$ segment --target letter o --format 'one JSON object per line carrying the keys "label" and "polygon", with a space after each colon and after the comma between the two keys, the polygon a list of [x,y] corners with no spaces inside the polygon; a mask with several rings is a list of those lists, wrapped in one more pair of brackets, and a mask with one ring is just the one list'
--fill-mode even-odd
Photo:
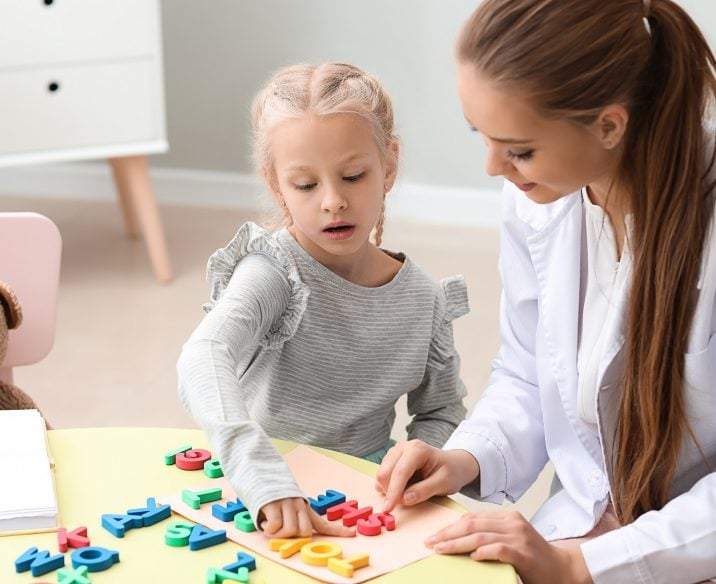
{"label": "letter o", "polygon": [[315,566],[326,566],[330,558],[342,558],[342,547],[335,543],[323,542],[312,542],[301,547],[301,557],[304,563]]}

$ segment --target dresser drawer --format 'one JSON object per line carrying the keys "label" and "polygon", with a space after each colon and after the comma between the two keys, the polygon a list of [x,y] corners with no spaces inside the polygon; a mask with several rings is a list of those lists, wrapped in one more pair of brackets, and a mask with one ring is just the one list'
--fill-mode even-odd
{"label": "dresser drawer", "polygon": [[35,151],[89,147],[105,144],[116,144],[163,139],[163,108],[157,60],[147,59],[107,65],[93,65],[39,69],[27,71],[0,72],[0,110],[3,118],[0,136],[0,156]]}
{"label": "dresser drawer", "polygon": [[0,0],[0,68],[79,62],[129,57],[158,55],[159,50],[159,9],[157,0]]}

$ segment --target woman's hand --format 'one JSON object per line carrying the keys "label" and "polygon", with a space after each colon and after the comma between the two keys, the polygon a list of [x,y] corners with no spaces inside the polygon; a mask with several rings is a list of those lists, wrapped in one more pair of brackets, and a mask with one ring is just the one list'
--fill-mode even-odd
{"label": "woman's hand", "polygon": [[479,464],[469,452],[462,450],[441,450],[416,440],[401,442],[388,451],[376,476],[376,489],[385,495],[384,512],[390,512],[399,503],[409,506],[422,502],[435,495],[444,495],[454,493],[477,478],[479,474]]}
{"label": "woman's hand", "polygon": [[268,503],[261,508],[259,514],[260,527],[266,537],[277,538],[311,537],[314,532],[318,534],[343,537],[350,537],[355,536],[355,529],[343,526],[341,522],[330,522],[315,512],[310,506],[307,501],[301,498],[287,498]]}
{"label": "woman's hand", "polygon": [[469,553],[473,560],[496,560],[512,564],[525,584],[583,584],[591,584],[592,580],[578,545],[561,548],[552,545],[542,537],[519,512],[477,512],[464,515],[458,522],[447,527],[427,539],[425,543],[437,553],[444,554]]}

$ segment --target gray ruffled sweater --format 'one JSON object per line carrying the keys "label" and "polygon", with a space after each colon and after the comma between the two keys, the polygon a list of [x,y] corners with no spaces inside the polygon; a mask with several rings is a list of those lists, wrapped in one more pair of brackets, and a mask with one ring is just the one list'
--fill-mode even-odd
{"label": "gray ruffled sweater", "polygon": [[459,376],[459,359],[453,344],[452,320],[469,311],[465,281],[460,276],[436,282],[402,254],[391,254],[404,264],[390,283],[374,288],[358,286],[336,275],[309,255],[285,229],[273,235],[252,223],[246,223],[227,246],[211,255],[206,275],[213,283],[211,301],[204,307],[208,313],[183,347],[178,363],[179,391],[182,403],[207,434],[212,450],[221,462],[225,474],[255,522],[260,508],[269,502],[288,497],[315,496],[319,493],[302,493],[269,437],[285,439],[362,456],[383,447],[391,435],[397,399],[405,393],[412,421],[407,428],[409,436],[440,447],[465,416],[465,388]]}

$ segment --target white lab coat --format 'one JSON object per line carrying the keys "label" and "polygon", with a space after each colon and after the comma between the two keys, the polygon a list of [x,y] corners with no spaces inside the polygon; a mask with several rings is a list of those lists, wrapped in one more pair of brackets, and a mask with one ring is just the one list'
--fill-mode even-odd
{"label": "white lab coat", "polygon": [[[577,415],[577,354],[583,226],[582,195],[577,192],[546,206],[533,203],[509,182],[505,185],[500,264],[503,286],[500,319],[501,346],[487,389],[468,420],[461,424],[443,448],[469,450],[481,466],[480,481],[463,489],[465,494],[491,502],[518,499],[535,480],[549,458],[561,486],[532,517],[533,526],[549,540],[582,536],[593,528],[609,503],[610,484],[607,476],[620,395],[618,379],[622,371],[627,289],[615,290],[613,298],[619,307],[605,324],[609,331],[599,372],[597,400],[599,436]],[[707,469],[697,448],[685,437],[671,492],[673,499],[661,510],[644,514],[633,523],[581,545],[585,559],[595,582],[662,582],[670,584],[693,582],[716,576],[716,340],[716,231],[712,220],[698,284],[699,296],[686,356],[686,402],[691,426],[710,464]]]}

